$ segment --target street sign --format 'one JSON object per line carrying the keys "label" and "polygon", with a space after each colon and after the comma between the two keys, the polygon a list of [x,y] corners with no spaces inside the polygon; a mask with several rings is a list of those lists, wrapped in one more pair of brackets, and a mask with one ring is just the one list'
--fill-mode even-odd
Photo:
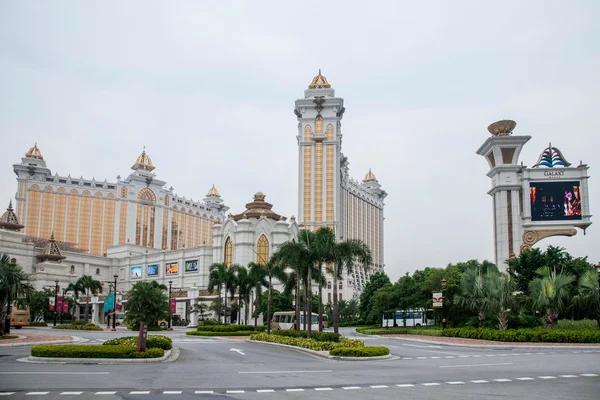
{"label": "street sign", "polygon": [[437,292],[433,292],[433,308],[443,308],[443,293]]}

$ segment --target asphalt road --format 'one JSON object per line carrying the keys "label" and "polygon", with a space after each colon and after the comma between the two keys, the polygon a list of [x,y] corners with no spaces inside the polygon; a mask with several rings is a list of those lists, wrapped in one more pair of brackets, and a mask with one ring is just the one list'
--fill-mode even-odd
{"label": "asphalt road", "polygon": [[[363,362],[329,360],[298,351],[257,343],[236,340],[185,336],[183,330],[167,333],[182,352],[176,362],[139,365],[58,364],[24,363],[16,360],[29,355],[29,347],[0,347],[0,397],[10,399],[62,399],[66,398],[85,399],[111,398],[134,399],[144,398],[209,399],[310,399],[398,399],[418,397],[424,399],[494,399],[498,398],[561,399],[600,399],[600,349],[565,349],[479,348],[429,344],[392,338],[359,337],[369,345],[386,345],[401,359]],[[90,343],[99,343],[112,337],[132,335],[120,332],[72,332]],[[354,336],[353,330],[343,330],[345,336]],[[22,332],[36,332],[30,328]]]}

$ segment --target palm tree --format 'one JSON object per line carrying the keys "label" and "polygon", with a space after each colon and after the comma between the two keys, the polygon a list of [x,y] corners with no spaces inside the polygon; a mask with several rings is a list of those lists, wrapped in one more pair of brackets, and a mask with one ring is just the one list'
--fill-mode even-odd
{"label": "palm tree", "polygon": [[75,286],[81,288],[86,294],[86,303],[85,322],[88,323],[89,313],[89,309],[90,297],[92,294],[95,295],[102,290],[102,283],[96,280],[92,277],[88,275],[83,275],[76,281]]}
{"label": "palm tree", "polygon": [[529,287],[530,298],[535,309],[543,312],[543,319],[546,323],[547,329],[552,329],[557,321],[559,314],[567,309],[570,298],[571,284],[575,281],[575,277],[569,274],[557,273],[555,269],[551,270],[547,267],[542,267],[535,271],[540,277],[530,282]]}
{"label": "palm tree", "polygon": [[344,271],[349,271],[357,265],[361,265],[366,271],[372,260],[371,252],[368,246],[360,240],[356,239],[349,239],[342,242],[336,243],[332,248],[331,254],[334,261],[331,272],[333,276],[333,324],[335,333],[339,333],[339,319],[338,296],[337,292],[338,288],[337,280],[341,279]]}
{"label": "palm tree", "polygon": [[267,313],[267,332],[269,335],[271,331],[272,305],[273,278],[277,279],[286,287],[290,281],[290,276],[285,272],[286,267],[281,253],[277,250],[271,257],[267,263],[261,266],[264,269],[266,277],[268,281]]}
{"label": "palm tree", "polygon": [[[223,286],[227,278],[228,271],[229,267],[226,263],[213,263],[209,268],[209,276],[208,289],[211,294],[214,289],[218,287],[218,295],[220,299],[223,291]],[[220,300],[217,304],[217,319],[220,323],[221,319],[221,311],[220,306],[222,302]],[[225,300],[225,309],[226,307],[226,298]]]}
{"label": "palm tree", "polygon": [[4,334],[6,327],[10,325],[9,312],[12,301],[27,296],[33,289],[32,285],[28,282],[30,277],[15,263],[14,264],[7,254],[3,254],[0,258],[0,333]]}
{"label": "palm tree", "polygon": [[504,330],[508,329],[508,313],[514,310],[519,305],[517,296],[515,296],[516,284],[510,275],[506,273],[493,273],[489,273],[489,283],[490,287],[489,294],[491,301],[490,310],[494,310],[498,316],[499,330]]}
{"label": "palm tree", "polygon": [[254,287],[254,283],[250,280],[249,272],[247,268],[243,266],[239,266],[236,271],[235,278],[236,278],[235,283],[238,289],[239,298],[240,306],[238,310],[239,315],[239,319],[238,324],[241,320],[241,306],[243,301],[245,308],[244,318],[245,324],[247,324],[248,318],[248,309],[250,301],[250,295]]}
{"label": "palm tree", "polygon": [[492,269],[477,267],[471,267],[466,270],[461,278],[461,295],[457,295],[454,299],[455,303],[478,314],[479,324],[482,327],[487,315],[496,313],[497,305],[496,301],[491,293],[493,284],[494,278],[498,273],[498,269]]}
{"label": "palm tree", "polygon": [[323,287],[327,284],[327,280],[325,272],[325,265],[333,263],[335,259],[333,251],[336,243],[335,235],[334,231],[325,227],[323,227],[318,229],[315,233],[313,242],[316,249],[317,266],[318,274],[316,278],[318,285],[319,309],[319,331],[323,331]]}
{"label": "palm tree", "polygon": [[[226,298],[228,292],[230,295],[230,299],[232,303],[235,296],[235,292],[238,287],[238,284],[236,276],[238,270],[243,267],[237,264],[233,264],[227,269],[225,276],[224,284],[225,294],[225,308],[227,308]],[[227,323],[227,315],[229,315],[231,322],[231,313],[224,315],[225,321],[223,322]],[[231,307],[233,310],[233,303]]]}
{"label": "palm tree", "polygon": [[580,277],[578,284],[577,293],[573,298],[572,305],[583,310],[588,310],[594,314],[599,329],[600,327],[600,300],[599,283],[597,273],[593,268],[589,268]]}
{"label": "palm tree", "polygon": [[262,287],[270,287],[270,285],[266,278],[268,273],[266,265],[264,266],[258,263],[250,262],[248,265],[248,278],[251,288],[253,289],[256,296],[254,303],[254,309],[253,313],[254,319],[254,326],[257,327],[257,322],[258,314],[256,311],[257,305],[260,301],[262,297]]}
{"label": "palm tree", "polygon": [[[292,285],[295,286],[295,322],[295,330],[300,330],[300,284],[303,280],[303,276],[310,262],[307,249],[303,242],[289,241],[282,244],[278,250],[280,259],[282,263],[293,270],[293,272],[289,274],[286,282],[284,283],[287,291],[291,289]],[[299,237],[303,234],[299,232]]]}
{"label": "palm tree", "polygon": [[170,309],[168,293],[166,286],[162,285],[155,281],[147,282],[140,281],[134,284],[129,292],[129,299],[125,305],[126,319],[134,325],[138,324],[141,322],[152,325],[157,324],[159,320],[168,318],[170,314]]}
{"label": "palm tree", "polygon": [[[66,292],[73,292],[73,298],[76,304],[79,306],[79,301],[78,303],[79,295],[85,293],[85,289],[81,286],[81,282],[79,280],[74,283],[69,283],[69,284],[66,288]],[[75,317],[75,310],[80,308],[78,307],[73,307],[72,310],[72,318],[74,321]]]}

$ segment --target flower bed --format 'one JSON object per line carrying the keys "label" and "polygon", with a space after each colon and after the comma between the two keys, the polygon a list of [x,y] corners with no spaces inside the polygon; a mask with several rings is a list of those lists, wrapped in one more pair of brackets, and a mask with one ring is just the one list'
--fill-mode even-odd
{"label": "flower bed", "polygon": [[52,344],[50,345],[41,345],[32,347],[31,352],[31,356],[38,357],[61,358],[108,358],[117,359],[140,358],[158,358],[164,356],[164,350],[160,348],[150,348],[143,352],[137,352],[136,348],[131,346],[99,345],[92,345]]}
{"label": "flower bed", "polygon": [[255,327],[251,325],[243,325],[232,324],[228,325],[200,325],[197,327],[197,331],[208,332],[220,332],[218,333],[227,332],[240,332],[244,331],[253,332],[264,332],[266,328],[265,326],[259,326]]}
{"label": "flower bed", "polygon": [[362,341],[354,339],[348,339],[344,337],[340,337],[338,342],[316,341],[318,340],[293,337],[281,336],[263,333],[253,334],[250,338],[250,340],[261,341],[289,345],[308,349],[318,351],[328,351],[342,347],[364,347],[364,343]]}
{"label": "flower bed", "polygon": [[449,328],[441,332],[441,336],[450,337],[456,337],[507,342],[537,342],[560,343],[600,343],[600,329],[576,329],[572,330],[560,329],[549,330],[544,328],[532,329],[523,329],[507,330],[503,331],[491,329],[461,328]]}
{"label": "flower bed", "polygon": [[[149,349],[154,348],[159,348],[165,350],[169,350],[173,347],[171,338],[161,335],[147,335],[146,347]],[[138,336],[129,336],[127,337],[123,337],[111,339],[103,343],[103,345],[110,346],[124,346],[133,347],[137,349],[138,341]]]}
{"label": "flower bed", "polygon": [[97,331],[101,331],[104,329],[90,322],[84,325],[80,324],[61,324],[53,327],[53,329],[61,329],[78,330]]}
{"label": "flower bed", "polygon": [[216,332],[194,331],[189,331],[185,333],[187,334],[185,335],[195,336],[250,336],[256,333],[257,332],[251,331],[245,331],[223,332]]}
{"label": "flower bed", "polygon": [[[311,338],[317,341],[334,342],[339,342],[341,336],[339,333],[327,332],[320,332],[316,331],[311,333]],[[281,330],[280,330],[278,331],[274,331],[270,332],[274,335],[290,337],[301,338],[308,338],[308,331]]]}
{"label": "flower bed", "polygon": [[384,356],[389,354],[390,352],[388,348],[383,346],[365,346],[363,347],[342,347],[334,349],[330,351],[330,355],[334,356],[353,357],[369,357]]}

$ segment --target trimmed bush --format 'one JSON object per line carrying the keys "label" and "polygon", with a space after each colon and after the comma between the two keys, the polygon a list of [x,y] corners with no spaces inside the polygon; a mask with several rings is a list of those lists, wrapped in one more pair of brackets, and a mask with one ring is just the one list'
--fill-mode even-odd
{"label": "trimmed bush", "polygon": [[494,341],[511,342],[537,342],[560,343],[600,343],[600,329],[576,329],[572,330],[558,329],[549,330],[544,328],[532,329],[507,330],[503,331],[490,329],[458,328],[449,328],[441,332],[444,337],[456,337]]}
{"label": "trimmed bush", "polygon": [[262,332],[266,330],[266,326],[257,326],[256,328],[252,325],[243,325],[231,324],[229,325],[201,325],[197,326],[197,331],[210,332],[239,332],[243,331],[256,332]]}
{"label": "trimmed bush", "polygon": [[362,347],[365,345],[362,341],[354,339],[348,339],[344,337],[340,337],[338,342],[329,342],[303,338],[272,335],[264,333],[251,335],[250,339],[252,340],[284,344],[304,348],[317,351],[325,351],[340,347]]}
{"label": "trimmed bush", "polygon": [[[317,332],[311,332],[311,338],[317,341],[332,342],[339,342],[341,335],[331,332]],[[270,332],[275,335],[280,336],[300,338],[308,338],[308,332],[306,331],[282,330],[277,331]]]}
{"label": "trimmed bush", "polygon": [[83,325],[79,323],[75,324],[64,324],[58,325],[53,327],[53,329],[64,329],[77,330],[98,331],[103,331],[103,328],[100,327],[90,322],[88,323]]}
{"label": "trimmed bush", "polygon": [[[559,320],[557,326],[560,329],[570,329],[574,330],[579,329],[598,329],[597,321],[589,319],[585,319],[583,320]],[[541,326],[541,319],[537,318],[538,322],[539,320]]]}
{"label": "trimmed bush", "polygon": [[185,333],[187,334],[185,335],[195,336],[205,336],[209,337],[222,336],[250,336],[256,333],[253,331],[249,331],[227,332],[216,332],[194,331],[189,331]]}
{"label": "trimmed bush", "polygon": [[[148,332],[149,331],[161,331],[168,330],[168,328],[162,328],[156,325],[151,325],[147,327]],[[135,324],[137,325],[130,325],[126,328],[133,331],[139,331],[139,324]]]}
{"label": "trimmed bush", "polygon": [[216,320],[205,320],[198,323],[198,326],[203,325],[201,326],[206,326],[223,325],[223,324]]}
{"label": "trimmed bush", "polygon": [[334,356],[353,357],[369,357],[384,356],[389,354],[390,352],[388,348],[383,346],[365,346],[363,347],[342,347],[334,349],[330,351],[330,355]]}
{"label": "trimmed bush", "polygon": [[[169,350],[173,347],[171,338],[163,335],[148,335],[147,338],[146,345],[148,349],[153,348],[159,348],[165,350]],[[138,336],[126,336],[128,337],[123,337],[111,339],[103,343],[103,345],[112,346],[128,346],[133,347],[137,349],[138,341]]]}
{"label": "trimmed bush", "polygon": [[357,328],[356,331],[360,333],[371,335],[401,334],[414,335],[437,336],[441,336],[442,329],[434,329],[412,328],[401,327],[381,328],[372,328]]}
{"label": "trimmed bush", "polygon": [[134,347],[128,346],[114,346],[92,345],[74,345],[68,344],[64,345],[58,344],[52,344],[50,345],[41,345],[32,347],[31,352],[31,356],[40,357],[65,358],[111,358],[115,359],[138,358],[156,358],[164,356],[164,350],[159,348],[151,348],[144,352],[138,353]]}
{"label": "trimmed bush", "polygon": [[45,322],[32,322],[28,325],[34,327],[44,327],[49,325]]}

